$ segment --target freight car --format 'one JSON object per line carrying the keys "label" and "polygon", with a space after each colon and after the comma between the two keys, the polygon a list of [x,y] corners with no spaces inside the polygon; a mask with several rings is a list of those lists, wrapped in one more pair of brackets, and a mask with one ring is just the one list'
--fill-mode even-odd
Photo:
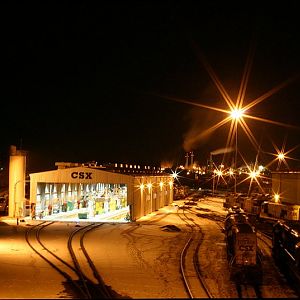
{"label": "freight car", "polygon": [[283,220],[279,220],[273,227],[272,248],[272,254],[274,258],[278,265],[282,267],[289,272],[299,285],[300,281],[300,221]]}
{"label": "freight car", "polygon": [[242,212],[230,212],[225,219],[224,227],[226,244],[228,263],[229,261],[230,278],[237,283],[248,283],[257,284],[261,283],[262,277],[262,272],[261,261],[257,245],[257,238],[255,229],[250,223],[247,215]]}
{"label": "freight car", "polygon": [[226,195],[223,205],[224,208],[229,208],[235,205],[239,206],[241,208],[247,213],[259,216],[262,210],[270,198],[271,198],[269,194],[253,194],[249,196],[240,193],[238,194],[230,194]]}
{"label": "freight car", "polygon": [[262,219],[266,218],[277,219],[296,220],[300,220],[300,205],[284,203],[276,203],[269,194],[254,194],[250,196],[246,196],[242,194],[228,194],[225,198],[223,205],[224,208],[230,208],[235,205],[241,208],[250,216]]}
{"label": "freight car", "polygon": [[279,219],[292,220],[300,220],[300,205],[296,205],[280,203],[272,202],[270,200],[263,211],[263,214],[273,218]]}

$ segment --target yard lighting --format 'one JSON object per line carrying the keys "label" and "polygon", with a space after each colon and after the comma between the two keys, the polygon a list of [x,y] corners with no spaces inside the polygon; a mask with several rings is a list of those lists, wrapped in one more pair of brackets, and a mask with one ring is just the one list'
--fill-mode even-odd
{"label": "yard lighting", "polygon": [[280,195],[278,194],[274,194],[274,197],[275,203],[278,203],[280,199]]}

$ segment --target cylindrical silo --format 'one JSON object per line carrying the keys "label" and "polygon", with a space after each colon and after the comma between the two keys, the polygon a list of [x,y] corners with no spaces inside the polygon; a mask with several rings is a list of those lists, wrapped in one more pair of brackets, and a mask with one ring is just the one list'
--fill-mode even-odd
{"label": "cylindrical silo", "polygon": [[24,215],[25,188],[26,178],[26,152],[21,150],[17,150],[15,146],[11,146],[10,149],[9,173],[9,217],[23,217]]}

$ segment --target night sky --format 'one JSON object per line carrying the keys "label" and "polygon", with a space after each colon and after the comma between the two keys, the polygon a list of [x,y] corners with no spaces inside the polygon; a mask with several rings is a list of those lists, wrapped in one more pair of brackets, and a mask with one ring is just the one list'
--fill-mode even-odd
{"label": "night sky", "polygon": [[[249,51],[254,46],[253,62],[246,91],[245,103],[252,101],[289,79],[294,78],[287,85],[251,109],[251,114],[263,118],[300,127],[299,58],[300,50],[299,1],[271,2],[264,4],[255,1],[243,2],[211,1],[205,5],[203,1],[109,1],[89,2],[31,1],[21,2],[9,1],[1,6],[2,51],[1,126],[0,151],[2,162],[7,158],[9,146],[14,145],[28,152],[28,170],[32,172],[54,169],[56,161],[86,162],[94,160],[100,162],[120,162],[158,164],[165,162],[184,164],[186,151],[194,151],[196,161],[205,165],[211,151],[225,147],[229,126],[224,126],[191,144],[189,138],[200,133],[224,118],[226,114],[169,99],[179,99],[227,109],[226,104],[211,78],[201,59],[202,54],[232,98],[236,97]],[[276,152],[273,143],[288,150],[300,144],[300,130],[249,119],[248,125],[261,148],[261,163],[267,163],[274,158],[265,152]],[[238,142],[240,152],[248,161],[254,161],[257,152],[240,128]],[[299,147],[288,154],[293,158],[300,159]],[[299,167],[299,161],[291,160],[289,164]]]}

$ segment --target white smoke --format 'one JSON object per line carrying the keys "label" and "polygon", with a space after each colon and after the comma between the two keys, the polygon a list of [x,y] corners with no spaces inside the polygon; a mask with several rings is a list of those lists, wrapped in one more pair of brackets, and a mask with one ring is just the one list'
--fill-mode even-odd
{"label": "white smoke", "polygon": [[225,153],[232,152],[235,150],[233,147],[228,147],[226,148],[227,147],[223,148],[217,149],[211,152],[209,152],[213,155],[221,154]]}

